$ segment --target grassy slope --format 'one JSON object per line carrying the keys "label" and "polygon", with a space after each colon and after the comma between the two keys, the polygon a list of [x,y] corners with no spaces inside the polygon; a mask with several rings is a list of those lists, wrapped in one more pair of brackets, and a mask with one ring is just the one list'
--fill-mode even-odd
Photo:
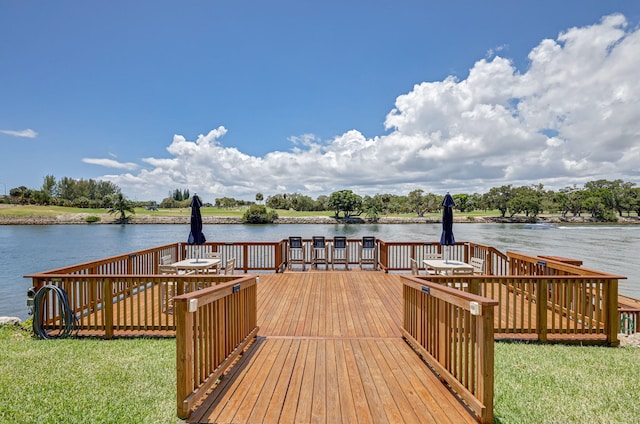
{"label": "grassy slope", "polygon": [[[106,209],[75,208],[55,206],[13,206],[4,204],[0,204],[0,216],[26,217],[31,216],[54,216],[64,214],[83,214],[100,216],[108,214]],[[156,211],[149,211],[143,208],[135,208],[136,215],[165,216],[182,216],[186,217],[190,216],[190,208],[160,209]],[[230,209],[209,207],[205,207],[201,209],[202,216],[241,217],[247,208]],[[325,216],[333,216],[333,211],[323,211],[301,212],[289,210],[277,210],[279,217],[302,217]],[[463,216],[499,216],[499,211],[474,211],[467,213],[460,214]],[[415,217],[415,214],[392,214],[383,216],[400,217]],[[431,214],[425,214],[425,217],[440,217],[441,213],[433,213]]]}
{"label": "grassy slope", "polygon": [[[5,327],[0,329],[0,422],[23,423],[37,422],[48,423],[120,422],[157,423],[182,422],[175,417],[175,339],[124,339],[107,341],[95,339],[43,341],[32,339],[29,334]],[[640,348],[613,348],[566,346],[550,346],[496,342],[495,405],[496,423],[637,423],[640,416],[640,392],[636,389],[640,377]]]}

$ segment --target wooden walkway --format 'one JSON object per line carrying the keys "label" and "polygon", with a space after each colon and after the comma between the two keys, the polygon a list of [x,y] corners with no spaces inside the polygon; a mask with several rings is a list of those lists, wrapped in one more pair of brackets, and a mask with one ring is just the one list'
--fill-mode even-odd
{"label": "wooden walkway", "polygon": [[400,336],[402,292],[400,276],[368,271],[318,272],[290,272],[272,275],[261,275],[258,287],[258,313],[259,337],[238,365],[232,368],[219,384],[192,414],[188,422],[201,423],[475,423],[475,419],[428,368]]}

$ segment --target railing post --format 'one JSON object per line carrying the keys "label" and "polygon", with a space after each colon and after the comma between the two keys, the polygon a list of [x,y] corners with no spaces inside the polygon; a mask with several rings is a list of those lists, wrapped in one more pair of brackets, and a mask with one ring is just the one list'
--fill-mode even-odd
{"label": "railing post", "polygon": [[249,255],[249,253],[248,244],[244,243],[246,244],[243,244],[243,258],[244,258],[243,262],[244,262],[243,267],[244,273],[248,273]]}
{"label": "railing post", "polygon": [[113,338],[114,331],[113,330],[114,315],[113,310],[114,305],[113,298],[113,282],[108,278],[103,281],[103,287],[102,302],[104,313],[105,339],[109,339]]}
{"label": "railing post", "polygon": [[190,412],[188,404],[186,400],[193,390],[193,369],[191,365],[193,360],[194,341],[193,332],[193,324],[194,314],[187,311],[187,302],[177,300],[174,304],[175,311],[176,339],[176,367],[177,389],[177,414],[179,418],[184,419],[188,418]]}
{"label": "railing post", "polygon": [[[538,336],[538,340],[543,343],[547,342],[548,323],[547,320],[547,307],[549,291],[549,280],[538,280],[536,290],[536,324]],[[535,279],[532,284],[536,284]]]}
{"label": "railing post", "polygon": [[283,242],[280,242],[273,245],[274,251],[275,249],[274,256],[274,272],[278,273],[280,269],[282,262],[282,261]]}
{"label": "railing post", "polygon": [[617,335],[619,330],[618,311],[618,279],[615,280],[606,280],[607,291],[605,291],[607,296],[606,300],[607,310],[605,327],[608,343],[612,346],[618,346],[619,342]]}
{"label": "railing post", "polygon": [[494,319],[494,306],[483,306],[482,315],[478,316],[476,322],[478,337],[478,367],[477,374],[479,383],[477,397],[484,406],[480,414],[480,423],[494,423],[494,414],[493,410],[494,404],[494,335],[493,331]]}

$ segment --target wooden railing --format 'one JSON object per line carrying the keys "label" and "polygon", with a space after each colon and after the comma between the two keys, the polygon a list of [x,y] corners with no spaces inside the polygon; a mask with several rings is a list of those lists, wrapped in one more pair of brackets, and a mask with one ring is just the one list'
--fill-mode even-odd
{"label": "wooden railing", "polygon": [[638,326],[640,323],[640,300],[625,296],[619,295],[618,300],[618,317],[620,324],[620,332],[627,335],[633,334],[637,332],[640,332]]}
{"label": "wooden railing", "polygon": [[265,271],[278,272],[284,269],[285,255],[284,257],[283,241],[277,242],[209,242],[199,246],[195,246],[184,244],[180,245],[181,253],[181,257],[186,258],[195,257],[199,254],[201,258],[207,253],[212,252],[216,252],[220,253],[224,264],[229,258],[235,258],[235,268],[241,272],[247,273],[257,271]]}
{"label": "wooden railing", "polygon": [[[117,335],[158,335],[173,336],[175,329],[172,301],[172,295],[195,291],[223,283],[238,277],[210,274],[184,275],[139,275],[41,274],[33,279],[37,287],[57,286],[66,292],[71,312],[76,316],[75,330],[82,331],[85,335],[100,336],[109,339]],[[63,305],[53,291],[48,291],[40,303],[39,316],[33,318],[39,320],[41,327],[54,335],[62,330]]]}
{"label": "wooden railing", "polygon": [[422,356],[425,360],[440,377],[449,384],[475,414],[481,423],[493,423],[494,373],[494,337],[493,333],[494,309],[498,302],[427,281],[419,278],[403,276],[403,336]]}
{"label": "wooden railing", "polygon": [[[450,276],[435,275],[420,277],[441,285],[480,295],[495,300],[499,303],[501,314],[497,317],[494,326],[494,333],[503,337],[521,334],[534,335],[540,342],[547,342],[550,335],[566,335],[561,340],[567,341],[574,336],[581,335],[576,339],[582,341],[597,334],[605,338],[600,340],[594,338],[593,343],[618,344],[617,279],[598,276],[577,278],[572,276],[479,276],[465,275]],[[547,295],[540,298],[541,293]]]}
{"label": "wooden railing", "polygon": [[411,269],[411,259],[416,260],[419,270],[424,270],[423,261],[428,254],[438,254],[443,255],[443,251],[447,248],[447,258],[453,260],[469,262],[472,257],[477,257],[485,260],[485,267],[488,273],[494,275],[508,275],[509,271],[509,262],[506,255],[492,247],[474,243],[463,242],[458,243],[454,246],[443,246],[436,242],[429,242],[425,243],[415,242],[387,242],[379,240],[380,252],[380,268],[387,272],[392,271],[406,271]]}
{"label": "wooden railing", "polygon": [[[217,242],[196,246],[180,243],[165,245],[31,275],[36,291],[46,285],[61,286],[68,294],[72,309],[78,319],[78,330],[93,331],[109,337],[121,331],[174,331],[173,317],[163,311],[170,309],[163,288],[174,280],[179,282],[178,287],[205,287],[225,280],[208,280],[204,277],[168,278],[157,274],[160,257],[168,255],[175,261],[216,251],[221,253],[223,261],[235,257],[237,272],[283,272],[288,260],[288,239],[276,242],[241,242],[227,243]],[[577,266],[578,261],[563,258],[531,256],[510,252],[506,255],[489,246],[473,243],[460,243],[450,248],[450,258],[467,262],[474,256],[485,260],[485,274],[512,278],[506,279],[484,280],[474,292],[500,301],[505,319],[495,328],[498,333],[538,334],[540,340],[546,340],[546,334],[606,334],[610,343],[617,344],[617,330],[625,333],[638,332],[639,305],[617,303],[617,279],[625,278]],[[409,271],[411,259],[415,259],[421,268],[423,259],[427,253],[441,253],[443,248],[439,243],[391,242],[377,240],[379,265],[384,271]],[[61,322],[58,300],[50,295],[41,317],[44,325],[51,329]],[[348,239],[350,264],[357,264],[359,259],[359,239]],[[537,292],[547,292],[548,309],[545,326],[544,302],[537,302]],[[308,262],[311,257],[310,248],[311,240],[305,240]],[[472,285],[481,280],[471,279],[466,285]]]}
{"label": "wooden railing", "polygon": [[248,275],[225,284],[174,297],[176,327],[177,413],[180,418],[187,418],[194,405],[201,399],[256,336],[259,329],[257,325],[257,277]]}

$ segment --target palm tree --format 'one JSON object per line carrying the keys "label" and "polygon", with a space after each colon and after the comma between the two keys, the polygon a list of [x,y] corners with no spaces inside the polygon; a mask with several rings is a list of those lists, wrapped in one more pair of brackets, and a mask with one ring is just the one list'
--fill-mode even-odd
{"label": "palm tree", "polygon": [[119,215],[118,222],[127,222],[129,218],[126,215],[127,211],[132,214],[136,214],[135,213],[132,203],[125,198],[120,192],[115,197],[112,205],[108,211],[109,214],[113,214],[118,213]]}

